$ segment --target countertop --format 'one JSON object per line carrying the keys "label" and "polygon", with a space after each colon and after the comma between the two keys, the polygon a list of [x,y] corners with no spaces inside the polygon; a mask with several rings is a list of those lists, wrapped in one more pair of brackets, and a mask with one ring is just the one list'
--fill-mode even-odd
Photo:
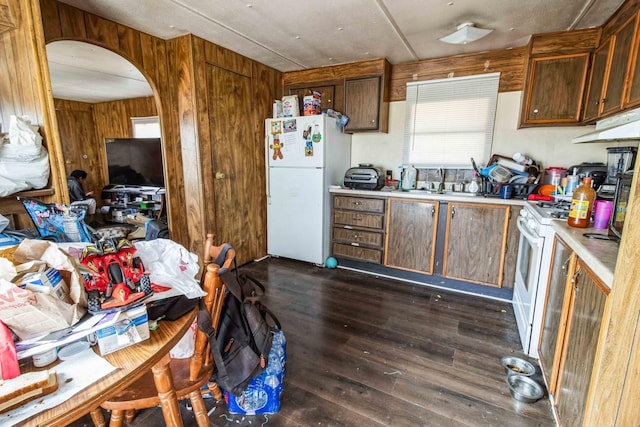
{"label": "countertop", "polygon": [[491,197],[464,195],[446,194],[431,194],[424,192],[411,192],[399,190],[389,191],[358,190],[338,187],[338,188],[330,187],[330,193],[349,195],[352,196],[359,196],[383,198],[395,197],[413,199],[465,202],[473,203],[492,204],[523,206],[526,201],[521,199],[502,199],[498,197]]}
{"label": "countertop", "polygon": [[600,279],[605,285],[611,288],[615,269],[619,246],[617,242],[609,240],[603,240],[585,237],[584,233],[595,233],[607,236],[607,230],[588,228],[577,228],[569,226],[565,221],[553,221],[552,226],[557,235],[573,250]]}

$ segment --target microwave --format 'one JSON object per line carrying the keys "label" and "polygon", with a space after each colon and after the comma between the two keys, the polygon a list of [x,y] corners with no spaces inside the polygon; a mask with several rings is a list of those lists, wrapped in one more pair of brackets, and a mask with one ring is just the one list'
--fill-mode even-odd
{"label": "microwave", "polygon": [[619,173],[617,176],[615,193],[614,194],[613,209],[609,225],[609,237],[615,240],[621,239],[626,215],[627,211],[627,207],[631,190],[633,177],[633,173],[631,172]]}

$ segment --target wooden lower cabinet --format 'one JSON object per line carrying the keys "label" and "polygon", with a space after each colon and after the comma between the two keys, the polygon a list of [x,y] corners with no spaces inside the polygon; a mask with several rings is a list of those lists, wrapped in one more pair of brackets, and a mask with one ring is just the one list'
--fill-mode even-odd
{"label": "wooden lower cabinet", "polygon": [[547,385],[550,394],[554,394],[557,380],[561,354],[563,346],[564,333],[567,319],[567,312],[562,310],[565,303],[565,297],[568,298],[570,294],[568,286],[569,272],[574,270],[575,256],[573,252],[563,241],[556,237],[554,243],[548,288],[544,309],[543,322],[538,350],[540,363],[543,373],[547,379]]}
{"label": "wooden lower cabinet", "polygon": [[332,256],[380,264],[383,262],[386,200],[382,198],[371,198],[333,195],[332,222]]}
{"label": "wooden lower cabinet", "polygon": [[557,386],[554,395],[554,402],[560,423],[563,427],[582,426],[590,389],[591,378],[598,346],[602,321],[609,290],[581,260],[577,259],[576,269],[569,283],[570,299],[566,305],[567,315],[567,320]]}
{"label": "wooden lower cabinet", "polygon": [[384,264],[389,267],[399,268],[432,274],[434,265],[436,236],[438,221],[439,202],[422,200],[390,198],[388,202],[387,229],[387,240]]}
{"label": "wooden lower cabinet", "polygon": [[510,205],[496,205],[475,203],[449,202],[446,226],[446,236],[444,253],[443,272],[444,277],[499,287],[503,284],[504,259],[509,225]]}

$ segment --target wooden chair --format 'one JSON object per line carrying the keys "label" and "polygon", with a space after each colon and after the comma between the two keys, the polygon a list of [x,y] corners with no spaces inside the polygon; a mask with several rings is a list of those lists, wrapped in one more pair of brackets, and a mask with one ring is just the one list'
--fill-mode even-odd
{"label": "wooden chair", "polygon": [[[171,371],[178,400],[190,399],[198,427],[206,427],[210,425],[201,390],[204,385],[208,385],[209,390],[217,401],[222,399],[221,391],[215,383],[209,381],[214,369],[214,365],[209,348],[209,343],[206,335],[198,329],[196,337],[193,357],[186,359],[172,359],[169,366]],[[113,396],[90,413],[95,427],[101,427],[106,426],[101,408],[111,410],[110,427],[120,427],[123,422],[123,414],[127,424],[132,423],[136,410],[155,407],[161,403],[154,382],[153,372],[150,370],[134,384],[117,395]],[[211,316],[214,329],[218,326],[225,291],[223,283],[218,275],[219,269],[223,267],[228,268],[233,264],[236,251],[232,248],[228,250],[222,266],[213,263],[225,245],[213,246],[213,234],[208,234],[205,246],[204,266],[205,270],[203,288],[207,294],[204,298],[204,302]]]}

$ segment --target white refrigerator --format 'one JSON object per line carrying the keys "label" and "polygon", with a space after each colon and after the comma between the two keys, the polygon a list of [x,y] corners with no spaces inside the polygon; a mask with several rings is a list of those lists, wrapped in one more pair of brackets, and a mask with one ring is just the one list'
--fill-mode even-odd
{"label": "white refrigerator", "polygon": [[340,185],[350,164],[351,148],[351,136],[342,132],[335,119],[323,114],[321,115],[267,119],[265,125],[266,136],[267,194],[267,251],[270,255],[314,263],[318,265],[323,265],[330,252],[331,203],[329,189],[333,185]]}

